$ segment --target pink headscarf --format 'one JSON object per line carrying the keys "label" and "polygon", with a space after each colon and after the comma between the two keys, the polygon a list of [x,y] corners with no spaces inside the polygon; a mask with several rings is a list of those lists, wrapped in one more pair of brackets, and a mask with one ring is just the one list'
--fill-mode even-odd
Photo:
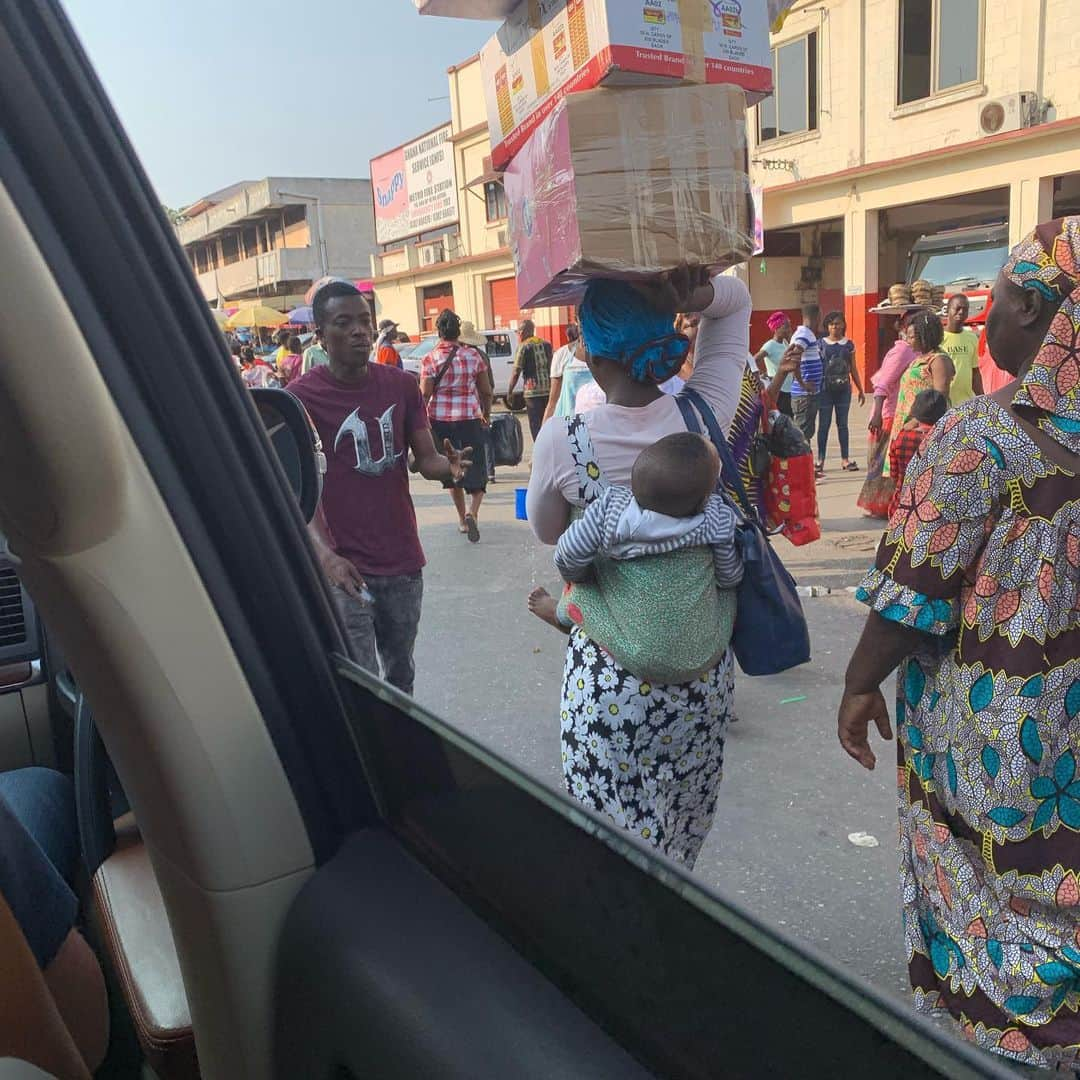
{"label": "pink headscarf", "polygon": [[774,311],[767,319],[766,324],[769,329],[774,332],[780,328],[787,321],[787,317],[785,313],[781,311]]}

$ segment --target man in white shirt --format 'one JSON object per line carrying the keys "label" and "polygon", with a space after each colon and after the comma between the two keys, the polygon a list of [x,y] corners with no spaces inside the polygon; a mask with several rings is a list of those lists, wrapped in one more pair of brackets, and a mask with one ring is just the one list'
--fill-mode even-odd
{"label": "man in white shirt", "polygon": [[576,345],[580,335],[578,327],[571,322],[566,329],[567,344],[556,350],[552,358],[550,370],[550,379],[551,383],[548,401],[543,418],[542,424],[555,415],[562,391],[564,375],[567,371],[579,370],[587,367],[584,361],[576,357]]}
{"label": "man in white shirt", "polygon": [[791,387],[791,402],[794,419],[809,441],[814,437],[818,417],[820,393],[823,379],[823,367],[819,343],[820,331],[820,307],[815,304],[807,304],[802,307],[803,323],[792,335],[791,344],[802,348],[801,366]]}

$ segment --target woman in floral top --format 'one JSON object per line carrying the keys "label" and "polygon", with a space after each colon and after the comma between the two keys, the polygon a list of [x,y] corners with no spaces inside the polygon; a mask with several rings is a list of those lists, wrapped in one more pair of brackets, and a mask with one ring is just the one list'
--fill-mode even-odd
{"label": "woman in floral top", "polygon": [[[956,372],[951,358],[941,350],[944,334],[940,319],[934,312],[921,312],[911,319],[913,344],[916,355],[901,377],[895,410],[892,430],[894,435],[903,429],[909,418],[914,400],[925,389],[935,389],[948,398],[951,384]],[[891,476],[891,466],[886,458],[882,472],[885,477]]]}
{"label": "woman in floral top", "polygon": [[872,611],[850,664],[838,720],[840,742],[867,769],[876,762],[866,735],[872,721],[885,739],[892,736],[880,684],[899,663],[897,708],[902,880],[905,944],[916,1004],[922,1010],[953,1014],[965,1035],[987,1049],[1030,1065],[1076,1067],[1080,1056],[1080,576],[1080,217],[1045,223],[1013,252],[995,285],[987,329],[993,355],[1015,378],[1005,389],[961,404],[941,419],[911,464],[875,563],[859,592]]}

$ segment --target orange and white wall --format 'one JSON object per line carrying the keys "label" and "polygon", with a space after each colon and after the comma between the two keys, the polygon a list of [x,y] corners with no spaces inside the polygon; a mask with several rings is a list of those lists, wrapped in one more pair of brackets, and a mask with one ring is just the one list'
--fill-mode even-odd
{"label": "orange and white wall", "polygon": [[[758,143],[756,108],[747,112],[753,180],[764,187],[764,223],[767,231],[822,226],[843,228],[842,288],[849,335],[855,342],[864,372],[875,370],[879,357],[878,320],[866,313],[901,275],[911,237],[997,216],[1008,223],[1014,244],[1039,222],[1080,203],[1080,79],[1076,79],[1076,57],[1080,52],[1080,29],[1071,0],[1048,0],[1027,6],[1007,0],[981,0],[978,25],[969,29],[980,41],[977,77],[972,83],[902,106],[896,103],[900,0],[818,0],[797,5],[772,43],[775,47],[815,31],[818,44],[817,129]],[[1044,122],[1022,130],[988,137],[979,133],[978,113],[984,103],[1020,91],[1033,91],[1046,106]],[[793,309],[817,296],[796,287],[785,304],[782,271],[766,258],[767,274],[761,275],[752,261],[748,277],[756,311],[752,346],[761,344],[757,325],[775,308]],[[823,285],[829,293],[839,284],[831,268]]]}

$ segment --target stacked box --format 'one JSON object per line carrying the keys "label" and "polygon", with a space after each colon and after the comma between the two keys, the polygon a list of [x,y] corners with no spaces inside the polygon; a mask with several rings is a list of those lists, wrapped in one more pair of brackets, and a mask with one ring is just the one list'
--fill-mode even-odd
{"label": "stacked box", "polygon": [[[494,167],[501,170],[564,95],[600,86],[724,83],[743,87],[752,104],[773,91],[766,0],[521,0],[500,30],[480,51]],[[477,8],[465,0],[443,0],[443,6],[460,13]]]}
{"label": "stacked box", "polygon": [[413,0],[420,14],[428,15],[488,20],[506,18],[513,10],[519,0]]}
{"label": "stacked box", "polygon": [[754,250],[754,210],[748,173],[744,92],[738,87],[725,85],[602,89],[569,95],[542,122],[504,174],[520,307],[561,306],[578,302],[590,277],[647,279],[689,260],[718,271],[748,259]]}

